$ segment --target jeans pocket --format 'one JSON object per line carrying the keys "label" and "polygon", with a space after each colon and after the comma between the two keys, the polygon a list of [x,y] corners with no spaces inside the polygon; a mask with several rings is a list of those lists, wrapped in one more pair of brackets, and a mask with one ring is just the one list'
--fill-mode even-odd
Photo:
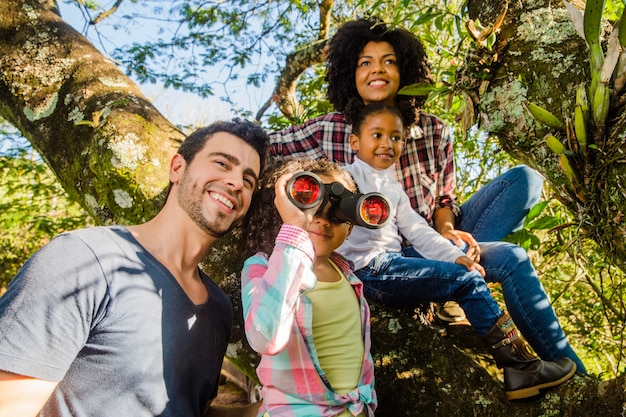
{"label": "jeans pocket", "polygon": [[390,265],[392,261],[395,256],[400,256],[400,253],[384,253],[380,254],[370,261],[368,265],[363,269],[366,269],[370,275],[376,276],[379,275],[384,275]]}
{"label": "jeans pocket", "polygon": [[393,307],[397,303],[393,303],[397,296],[394,292],[396,287],[395,278],[402,278],[392,273],[394,259],[403,255],[400,253],[385,253],[379,255],[372,259],[366,267],[356,271],[356,275],[360,278],[364,285],[364,293],[369,300],[376,301]]}

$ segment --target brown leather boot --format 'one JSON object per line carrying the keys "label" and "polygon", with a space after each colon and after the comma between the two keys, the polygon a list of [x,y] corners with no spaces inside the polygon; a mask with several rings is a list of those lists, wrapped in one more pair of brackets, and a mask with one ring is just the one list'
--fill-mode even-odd
{"label": "brown leather boot", "polygon": [[542,389],[559,385],[572,377],[576,370],[576,364],[569,358],[563,358],[553,362],[540,360],[533,354],[520,336],[516,326],[506,311],[482,340],[489,349],[498,367],[503,369],[505,389],[507,399],[511,400],[527,398],[538,395]]}

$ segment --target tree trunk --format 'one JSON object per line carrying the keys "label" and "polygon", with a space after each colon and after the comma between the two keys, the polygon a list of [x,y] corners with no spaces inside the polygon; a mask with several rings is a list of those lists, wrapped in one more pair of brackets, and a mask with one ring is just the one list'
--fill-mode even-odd
{"label": "tree trunk", "polygon": [[[563,121],[573,118],[576,99],[576,89],[580,84],[590,85],[589,50],[584,40],[578,35],[562,1],[539,0],[531,2],[510,1],[494,52],[479,49],[467,62],[463,88],[472,96],[480,112],[481,128],[498,136],[502,147],[509,153],[541,172],[553,186],[557,198],[569,208],[580,225],[584,235],[596,241],[617,265],[624,269],[626,265],[626,162],[625,157],[626,119],[623,102],[625,91],[615,91],[605,130],[595,125],[586,130],[595,140],[586,157],[578,150],[576,141],[568,140],[565,132],[538,122],[523,108],[529,101],[547,109]],[[469,4],[470,18],[478,20],[485,26],[496,21],[507,2],[499,0],[471,0]],[[545,144],[544,136],[549,133],[555,135],[568,149],[568,159],[579,177],[572,182],[562,170],[557,157]],[[485,92],[478,93],[481,84],[479,75],[489,74],[491,82]]]}
{"label": "tree trunk", "polygon": [[376,365],[376,388],[380,404],[376,417],[429,416],[535,417],[543,415],[566,416],[620,416],[626,403],[626,375],[608,382],[599,382],[593,378],[576,375],[568,382],[534,399],[514,402],[506,400],[501,371],[497,369],[482,343],[475,335],[469,326],[460,325],[448,326],[446,337],[422,325],[413,313],[391,310],[372,303],[372,351]]}
{"label": "tree trunk", "polygon": [[[51,3],[34,0],[3,0],[0,4],[0,115],[16,126],[41,154],[54,171],[67,191],[103,223],[138,222],[153,216],[160,191],[167,185],[167,166],[182,133],[160,115],[132,82],[81,36],[60,19]],[[533,402],[512,403],[505,400],[499,372],[469,328],[453,327],[446,338],[421,325],[412,313],[398,312],[373,305],[373,353],[376,363],[376,384],[380,402],[378,416],[453,415],[466,416],[621,415],[626,406],[624,377],[608,382],[578,377]],[[523,43],[515,35],[514,25],[523,26],[513,12],[524,3],[515,1],[502,34],[510,49],[498,61],[497,76],[490,86],[489,93],[480,99],[480,109],[491,116],[484,121],[502,136],[507,150],[539,169],[558,187],[559,174],[553,159],[549,157],[541,141],[544,129],[522,112],[519,99],[490,106],[487,98],[496,92],[512,94],[518,74],[525,80],[525,91],[519,95],[558,110],[563,102],[570,110],[572,98],[565,93],[585,72],[584,60],[579,57],[582,49],[574,34],[564,45],[574,62],[569,69],[576,77],[558,74],[559,81],[531,70],[547,67],[531,63],[531,49],[540,46],[533,36]],[[599,151],[593,166],[604,168],[596,173],[584,204],[570,191],[562,191],[561,198],[589,225],[588,230],[618,259],[624,259],[623,234],[624,222],[618,214],[626,203],[622,190],[623,169],[619,158],[611,160]],[[244,368],[250,369],[256,361],[242,334],[239,274],[242,261],[236,257],[232,235],[212,252],[206,263],[207,270],[229,293],[234,302],[236,323],[229,354]],[[617,138],[625,134],[616,122],[602,148],[613,156],[623,151]],[[602,227],[619,237],[613,245],[597,231]],[[559,85],[556,81],[568,87],[542,92],[540,85]],[[552,12],[556,18],[561,6],[556,4]],[[518,51],[525,54],[523,59],[512,53]],[[623,122],[614,111],[614,120]],[[495,119],[502,121],[495,130]]]}

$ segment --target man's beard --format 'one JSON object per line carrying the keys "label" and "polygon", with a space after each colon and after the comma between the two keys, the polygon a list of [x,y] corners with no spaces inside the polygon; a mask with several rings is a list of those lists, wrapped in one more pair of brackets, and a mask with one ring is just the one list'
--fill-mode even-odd
{"label": "man's beard", "polygon": [[203,212],[202,197],[206,191],[199,192],[197,185],[187,184],[188,179],[184,173],[178,192],[178,203],[188,215],[203,231],[212,236],[218,238],[223,236],[235,227],[242,220],[238,218],[227,226],[226,214],[218,211],[213,219],[207,219]]}

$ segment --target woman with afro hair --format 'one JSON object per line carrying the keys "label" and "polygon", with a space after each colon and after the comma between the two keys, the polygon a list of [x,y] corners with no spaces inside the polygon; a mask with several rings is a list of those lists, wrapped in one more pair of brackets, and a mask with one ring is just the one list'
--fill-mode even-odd
{"label": "woman with afro hair", "polygon": [[[352,121],[363,106],[373,103],[385,103],[399,107],[407,127],[405,148],[396,166],[397,175],[410,199],[412,207],[421,215],[443,236],[466,251],[468,256],[480,262],[486,272],[485,281],[501,284],[507,310],[537,354],[544,360],[553,361],[567,356],[576,363],[578,372],[586,374],[586,369],[569,344],[535,270],[524,248],[500,240],[521,227],[528,212],[540,199],[543,181],[537,172],[524,165],[515,167],[493,180],[460,206],[455,195],[456,179],[451,130],[439,118],[421,111],[426,97],[398,95],[399,88],[416,83],[432,82],[426,53],[421,41],[410,32],[398,27],[389,27],[376,17],[345,22],[329,42],[326,66],[327,95],[336,112],[314,118],[301,125],[270,134],[270,155],[274,158],[324,158],[341,165],[352,163],[354,156],[349,141]],[[410,300],[403,300],[390,282],[364,282],[366,295],[371,300],[399,303],[410,306]],[[416,251],[409,247],[405,251],[419,257]],[[455,320],[443,314],[437,314],[443,319]]]}

